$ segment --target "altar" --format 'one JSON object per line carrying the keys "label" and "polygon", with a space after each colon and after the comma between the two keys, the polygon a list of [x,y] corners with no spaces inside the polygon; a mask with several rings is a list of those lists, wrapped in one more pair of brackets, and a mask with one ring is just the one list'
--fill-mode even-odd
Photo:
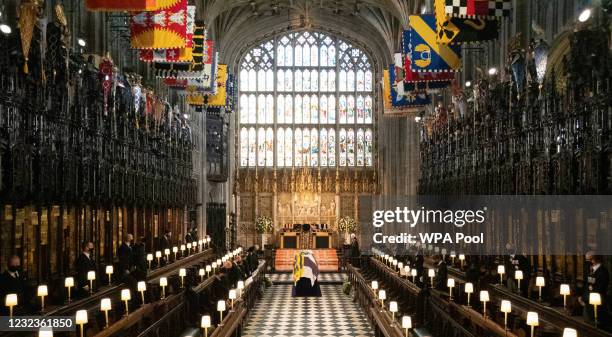
{"label": "altar", "polygon": [[332,235],[328,224],[286,224],[278,233],[277,241],[279,244],[281,249],[331,249],[333,244]]}

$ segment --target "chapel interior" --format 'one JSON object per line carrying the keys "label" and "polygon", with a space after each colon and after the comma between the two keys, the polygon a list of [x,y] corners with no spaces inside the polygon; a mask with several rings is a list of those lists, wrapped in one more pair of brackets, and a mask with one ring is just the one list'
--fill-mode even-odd
{"label": "chapel interior", "polygon": [[[612,65],[612,0],[0,0],[0,337],[590,337],[612,337],[610,274],[612,267]],[[454,226],[442,217],[410,226],[376,211],[395,210],[397,205],[430,212],[451,207]],[[400,242],[403,232],[437,232],[441,228],[450,235],[439,241]],[[457,219],[473,222],[472,209],[487,219],[479,226],[457,224]]]}

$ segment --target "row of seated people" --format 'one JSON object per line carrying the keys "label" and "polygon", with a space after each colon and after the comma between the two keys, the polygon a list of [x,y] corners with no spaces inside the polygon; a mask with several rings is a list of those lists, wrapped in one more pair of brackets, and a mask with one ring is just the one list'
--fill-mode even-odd
{"label": "row of seated people", "polygon": [[[172,261],[172,257],[167,256],[147,262],[146,239],[142,236],[138,242],[134,242],[133,234],[127,234],[124,240],[118,248],[112,276],[115,283],[135,283],[136,280],[145,280],[150,262],[151,268],[164,266]],[[21,259],[17,256],[10,256],[7,261],[6,269],[0,276],[0,299],[4,302],[6,294],[16,294],[19,305],[15,307],[14,314],[34,313],[41,309],[37,301],[35,289],[29,286],[29,282],[21,267]],[[71,294],[71,299],[77,299],[87,297],[94,291],[90,288],[91,284],[88,279],[88,273],[95,270],[98,275],[104,275],[102,270],[96,261],[93,241],[85,241],[81,246],[81,251],[75,260],[74,269],[74,289]],[[155,247],[159,252],[172,247],[171,232],[166,230],[163,236],[157,238]],[[193,230],[187,232],[186,240],[192,240],[197,239],[197,232]],[[9,313],[3,302],[0,308],[0,315]],[[99,284],[110,283],[103,278],[97,276]],[[49,300],[54,300],[52,295]]]}
{"label": "row of seated people", "polygon": [[305,232],[312,231],[320,231],[329,230],[329,225],[327,224],[286,224],[282,227],[283,231],[301,231]]}
{"label": "row of seated people", "polygon": [[[497,256],[468,256],[464,262],[445,256],[439,255],[432,256],[433,265],[426,265],[425,256],[422,251],[416,251],[409,255],[398,257],[398,260],[417,270],[418,277],[414,279],[419,287],[426,288],[431,287],[431,281],[428,277],[428,270],[433,267],[435,271],[433,282],[434,288],[443,292],[448,292],[449,267],[460,269],[464,272],[465,277],[463,281],[472,283],[475,289],[482,289],[491,284],[500,284],[500,276],[497,271],[499,265],[504,265],[507,275],[502,275],[503,286],[512,292],[535,301],[539,301],[551,306],[563,308],[563,297],[559,295],[559,285],[548,284],[541,297],[535,282],[536,271],[534,272],[526,256],[514,253],[512,245],[508,245],[509,255],[501,257]],[[582,317],[587,321],[607,331],[612,331],[612,323],[610,317],[610,305],[608,289],[610,281],[609,271],[604,265],[603,256],[590,252],[585,255],[584,267],[585,283],[574,286],[571,292],[573,296],[568,299],[566,311],[570,315]],[[597,305],[597,322],[595,322],[594,306],[589,305],[589,293],[599,293],[601,298],[601,305]],[[523,274],[523,278],[519,281],[515,278],[515,273],[520,270]],[[519,290],[518,282],[522,285]],[[550,279],[547,283],[553,283]]]}

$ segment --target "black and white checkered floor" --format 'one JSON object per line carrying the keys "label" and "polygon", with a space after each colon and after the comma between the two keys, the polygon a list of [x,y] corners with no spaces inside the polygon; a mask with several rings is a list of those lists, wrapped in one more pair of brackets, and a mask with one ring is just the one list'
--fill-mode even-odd
{"label": "black and white checkered floor", "polygon": [[[346,274],[342,273],[320,273],[318,278],[319,284],[342,284],[346,278]],[[291,273],[273,273],[267,275],[274,284],[293,284],[293,277]]]}
{"label": "black and white checkered floor", "polygon": [[373,337],[374,333],[365,315],[357,303],[353,302],[350,296],[343,294],[341,285],[321,284],[322,297],[295,298],[291,296],[292,286],[287,284],[277,284],[266,290],[264,296],[255,306],[243,331],[243,337]]}

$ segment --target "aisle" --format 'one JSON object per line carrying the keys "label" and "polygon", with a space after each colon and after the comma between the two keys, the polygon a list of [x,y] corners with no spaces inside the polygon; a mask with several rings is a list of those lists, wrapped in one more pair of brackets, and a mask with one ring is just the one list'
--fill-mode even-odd
{"label": "aisle", "polygon": [[295,298],[291,297],[292,286],[287,284],[277,284],[266,290],[263,299],[257,303],[243,331],[243,337],[373,337],[374,333],[366,317],[357,303],[353,303],[351,297],[342,293],[342,285],[321,284],[322,297],[316,298]]}

